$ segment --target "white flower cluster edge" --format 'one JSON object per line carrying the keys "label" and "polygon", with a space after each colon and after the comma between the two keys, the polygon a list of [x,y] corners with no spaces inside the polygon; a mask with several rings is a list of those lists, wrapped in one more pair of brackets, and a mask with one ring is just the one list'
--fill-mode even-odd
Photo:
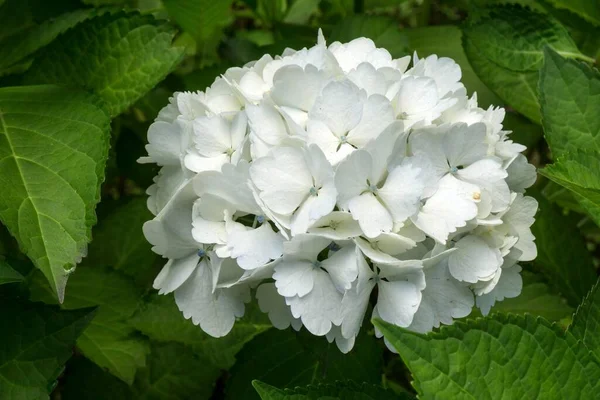
{"label": "white flower cluster edge", "polygon": [[215,338],[228,334],[254,293],[260,308],[278,329],[304,327],[314,335],[323,336],[347,353],[353,346],[369,306],[373,290],[377,287],[372,316],[421,333],[468,315],[475,305],[486,315],[496,301],[517,296],[523,287],[518,262],[533,260],[537,253],[531,228],[538,204],[523,192],[536,181],[536,170],[521,153],[526,147],[512,142],[502,126],[505,112],[502,108],[479,109],[475,94],[468,99],[459,67],[452,59],[432,55],[422,58],[406,56],[398,60],[366,38],[327,45],[320,30],[317,44],[310,49],[288,50],[275,59],[268,55],[241,68],[230,68],[203,92],[176,92],[148,130],[148,154],[139,161],[162,167],[149,191],[148,207],[156,218],[145,223],[143,232],[155,251],[168,260],[153,285],[162,294],[173,293],[181,313]]}

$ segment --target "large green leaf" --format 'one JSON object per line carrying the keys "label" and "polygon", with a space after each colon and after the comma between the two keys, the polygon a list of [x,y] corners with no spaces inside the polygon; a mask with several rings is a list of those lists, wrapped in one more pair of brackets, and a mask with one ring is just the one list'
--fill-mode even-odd
{"label": "large green leaf", "polygon": [[13,269],[7,262],[0,259],[0,285],[10,283],[21,282],[24,278],[21,274]]}
{"label": "large green leaf", "polygon": [[330,42],[336,41],[347,42],[356,38],[362,37],[366,37],[374,41],[376,46],[384,48],[389,51],[392,56],[396,58],[408,55],[408,39],[399,31],[397,22],[391,18],[380,16],[374,16],[356,15],[341,19],[334,27],[330,37],[326,38]]}
{"label": "large green leaf", "polygon": [[62,400],[130,400],[134,398],[132,388],[94,363],[82,356],[78,356],[71,359],[66,367],[66,372],[63,379],[60,394]]}
{"label": "large green leaf", "polygon": [[196,42],[196,52],[209,64],[214,60],[219,60],[216,51],[222,35],[223,28],[230,24],[233,20],[232,6],[233,0],[197,0],[193,1],[183,0],[163,0],[163,4],[172,20],[178,24],[183,30],[194,38]]}
{"label": "large green leaf", "polygon": [[564,215],[558,207],[550,203],[541,196],[535,196],[539,203],[539,212],[532,227],[532,231],[537,240],[538,256],[534,262],[536,266],[546,277],[548,282],[554,289],[565,297],[571,306],[577,306],[588,292],[596,279],[592,258],[578,229],[574,219]]}
{"label": "large green leaf", "polygon": [[195,399],[199,400],[211,398],[215,382],[221,373],[220,369],[206,360],[196,355],[183,345],[176,343],[153,343],[147,366],[139,371],[134,388],[137,394],[136,399],[151,399],[180,400]]}
{"label": "large green leaf", "polygon": [[89,20],[68,31],[50,45],[44,48],[26,75],[25,80],[31,83],[57,83],[70,86],[77,86],[95,91],[105,102],[110,114],[114,116],[120,113],[146,93],[167,75],[181,59],[184,49],[170,45],[174,35],[174,29],[164,23],[160,23],[148,15],[128,14],[122,13],[106,14]]}
{"label": "large green leaf", "polygon": [[177,307],[172,296],[163,296],[153,295],[136,313],[131,320],[132,325],[137,329],[154,340],[164,342],[173,341],[186,345],[218,367],[224,369],[229,369],[235,362],[235,355],[245,344],[259,334],[269,329],[271,325],[263,314],[252,313],[247,310],[247,315],[241,320],[236,323],[232,331],[227,335],[221,338],[214,338],[203,332],[200,327],[185,319]]}
{"label": "large green leaf", "polygon": [[540,13],[517,5],[503,5],[488,8],[472,14],[463,28],[463,38],[465,51],[474,69],[483,82],[511,106],[535,122],[541,121],[537,99],[537,87],[538,73],[543,61],[543,49],[546,45],[566,56],[587,59],[577,48],[566,29],[547,14]]}
{"label": "large green leaf", "polygon": [[590,292],[578,309],[568,330],[577,338],[583,342],[596,356],[600,361],[600,279]]}
{"label": "large green leaf", "polygon": [[600,225],[600,152],[596,150],[575,150],[560,157],[552,164],[540,171],[545,176],[560,185],[570,190],[581,205],[588,213],[596,223]]}
{"label": "large green leaf", "polygon": [[491,105],[500,105],[501,101],[479,78],[475,73],[469,62],[463,49],[461,40],[462,32],[458,27],[450,25],[443,26],[430,26],[404,30],[401,32],[408,37],[409,47],[411,51],[416,51],[420,57],[425,57],[431,54],[435,54],[441,57],[450,57],[460,65],[462,72],[462,81],[466,87],[469,95],[476,92],[479,105],[484,109]]}
{"label": "large green leaf", "polygon": [[390,400],[413,399],[415,398],[408,394],[400,396],[380,386],[352,381],[341,381],[330,384],[309,385],[292,389],[279,389],[275,387],[259,381],[254,381],[253,385],[262,400],[314,400],[333,399],[356,400]]}
{"label": "large green leaf", "polygon": [[285,16],[284,22],[292,24],[305,24],[309,21],[310,17],[318,11],[319,7],[320,0],[295,0],[291,5]]}
{"label": "large green leaf", "polygon": [[[130,325],[129,320],[137,308],[143,292],[131,280],[116,271],[107,268],[89,267],[82,267],[72,278],[62,306],[65,309],[76,309],[93,306],[98,306],[97,315],[79,339],[77,345],[85,356],[129,384],[133,382],[137,369],[145,365],[146,361],[146,356],[149,350],[147,341],[140,335],[136,334],[135,329]],[[32,285],[32,299],[49,302],[53,299],[44,290],[43,282],[33,280]]]}
{"label": "large green leaf", "polygon": [[109,131],[109,117],[95,105],[92,98],[85,93],[51,86],[0,88],[0,185],[2,192],[0,199],[0,219],[18,241],[22,249],[47,278],[58,298],[62,302],[68,274],[85,253],[92,225],[96,222],[95,207],[100,197],[100,185],[104,179],[104,169],[108,153]]}
{"label": "large green leaf", "polygon": [[600,388],[600,365],[581,341],[577,340],[571,333],[564,333],[541,318],[497,314],[492,317],[461,322],[442,328],[440,332],[427,335],[415,333],[381,321],[374,322],[398,352],[413,375],[413,385],[422,399],[570,399],[576,398],[585,399],[596,398]]}
{"label": "large green leaf", "polygon": [[147,277],[154,274],[153,266],[157,258],[156,254],[151,251],[151,246],[145,238],[142,232],[143,223],[153,218],[147,208],[146,199],[142,197],[137,197],[129,200],[115,209],[107,216],[101,220],[93,232],[94,240],[90,245],[88,257],[84,260],[84,264],[96,266],[109,266],[130,276],[140,282],[144,282]]}
{"label": "large green leaf", "polygon": [[523,314],[528,313],[537,316],[541,316],[550,321],[557,321],[568,316],[572,315],[574,308],[569,306],[564,298],[552,292],[546,283],[542,282],[536,275],[524,270],[522,273],[523,281],[523,288],[521,293],[518,297],[512,298],[508,298],[496,303],[491,312],[499,312],[519,314]]}
{"label": "large green leaf", "polygon": [[250,382],[256,379],[274,386],[284,388],[292,388],[296,386],[347,379],[374,384],[381,383],[382,365],[382,343],[366,333],[364,329],[357,339],[353,350],[347,354],[342,354],[334,343],[329,344],[324,337],[316,337],[304,330],[297,334],[291,330],[281,331],[273,329],[258,336],[244,347],[237,357],[238,360],[231,371],[231,377],[226,386],[226,399],[258,399],[257,395]]}
{"label": "large green leaf", "polygon": [[[26,59],[38,50],[52,42],[58,35],[64,32],[93,15],[95,11],[91,9],[83,9],[66,13],[52,19],[45,21],[40,24],[34,24],[25,29],[20,30],[12,35],[0,39],[0,47],[2,50],[2,56],[0,59],[0,76],[11,73],[23,63],[27,61]],[[3,9],[7,6],[0,8],[0,13],[11,11]]]}
{"label": "large green leaf", "polygon": [[600,73],[583,63],[563,58],[558,54],[547,48],[545,52],[545,61],[541,70],[539,83],[542,118],[546,139],[555,157],[561,155],[565,152],[580,149],[587,149],[600,150],[600,85]]}
{"label": "large green leaf", "polygon": [[195,354],[188,347],[175,343],[169,343],[152,343],[146,366],[138,370],[134,384],[130,387],[120,380],[104,371],[95,364],[82,357],[75,359],[68,364],[61,395],[63,400],[128,400],[132,399],[163,400],[185,400],[189,399],[200,400],[209,399],[212,394],[214,385],[222,371],[209,361]]}
{"label": "large green leaf", "polygon": [[600,27],[600,2],[597,0],[546,0],[550,3],[559,9],[565,9],[570,11],[578,15],[584,19]]}
{"label": "large green leaf", "polygon": [[19,302],[7,299],[0,299],[0,315],[2,319],[2,327],[0,331],[0,398],[7,400],[26,400],[49,399],[49,394],[54,386],[54,382],[63,370],[63,365],[70,357],[77,338],[85,328],[93,317],[93,310],[85,309],[74,311],[61,311],[56,307],[30,303]]}
{"label": "large green leaf", "polygon": [[537,92],[538,72],[518,72],[500,67],[496,64],[483,56],[478,49],[471,43],[469,39],[463,36],[463,47],[473,68],[476,72],[479,78],[505,102],[519,112],[534,122],[539,124],[541,118],[537,96]]}
{"label": "large green leaf", "polygon": [[544,56],[543,50],[544,46],[548,46],[564,56],[586,58],[579,51],[566,29],[557,21],[553,19],[547,14],[540,13],[517,5],[493,6],[473,15],[463,29],[466,37],[480,52],[482,56],[495,63],[500,67],[515,71],[527,72],[540,69]]}

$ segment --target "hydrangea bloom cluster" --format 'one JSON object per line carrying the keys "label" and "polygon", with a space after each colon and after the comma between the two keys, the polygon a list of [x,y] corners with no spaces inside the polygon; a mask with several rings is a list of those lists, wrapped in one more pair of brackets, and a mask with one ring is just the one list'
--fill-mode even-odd
{"label": "hydrangea bloom cluster", "polygon": [[519,262],[536,258],[536,247],[530,230],[538,204],[522,193],[537,179],[535,170],[521,153],[526,147],[512,142],[502,126],[505,111],[501,108],[480,109],[474,96],[468,99],[459,67],[452,59],[434,56],[394,58],[367,38],[327,45],[321,33],[316,46],[298,51],[288,50],[275,59],[268,55],[241,68],[230,68],[204,92],[176,93],[148,130],[148,156],[140,160],[162,166],[149,191],[148,207],[156,217],[144,225],[144,232],[154,251],[169,260],[153,283],[162,295],[173,292],[180,311],[209,334],[216,337],[227,335],[253,295],[277,329],[306,327],[313,335],[325,336],[344,352],[350,351],[367,312],[392,324],[423,332],[468,315],[475,305],[486,315],[496,301],[519,295],[522,285]]}

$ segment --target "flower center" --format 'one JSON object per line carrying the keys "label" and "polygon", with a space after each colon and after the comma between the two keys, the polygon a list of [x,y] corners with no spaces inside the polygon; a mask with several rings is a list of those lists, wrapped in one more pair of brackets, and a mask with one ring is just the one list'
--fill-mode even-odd
{"label": "flower center", "polygon": [[313,264],[314,269],[320,269],[322,265],[320,261],[314,261]]}
{"label": "flower center", "polygon": [[206,255],[206,251],[203,249],[199,249],[197,253],[198,257],[202,258],[203,257]]}
{"label": "flower center", "polygon": [[265,217],[263,215],[260,215],[256,216],[256,218],[257,222],[261,224],[265,221]]}
{"label": "flower center", "polygon": [[458,172],[458,168],[454,166],[455,167],[451,167],[450,169],[450,173],[455,174]]}
{"label": "flower center", "polygon": [[318,191],[316,187],[314,187],[314,186],[310,188],[309,193],[312,196],[316,196],[318,195]]}

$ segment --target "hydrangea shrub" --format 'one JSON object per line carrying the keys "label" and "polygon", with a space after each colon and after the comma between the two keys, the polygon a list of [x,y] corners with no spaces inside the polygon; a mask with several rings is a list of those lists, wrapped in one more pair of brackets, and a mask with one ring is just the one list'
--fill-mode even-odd
{"label": "hydrangea shrub", "polygon": [[148,155],[138,162],[157,163],[161,168],[148,192],[148,207],[155,217],[144,225],[144,233],[156,253],[168,260],[153,285],[162,294],[173,294],[181,313],[215,338],[227,335],[250,301],[256,301],[277,329],[305,327],[311,333],[335,342],[343,353],[351,350],[367,312],[393,325],[422,333],[466,316],[477,306],[485,316],[497,301],[518,296],[522,288],[520,261],[532,261],[538,253],[530,228],[539,204],[524,191],[536,181],[536,170],[522,154],[526,147],[512,141],[502,124],[506,111],[499,107],[479,108],[476,93],[469,97],[461,79],[461,68],[450,58],[429,55],[421,59],[417,54],[396,59],[366,38],[328,44],[320,32],[316,46],[298,51],[288,50],[274,58],[267,55],[240,68],[230,68],[203,92],[176,92],[148,130]]}

